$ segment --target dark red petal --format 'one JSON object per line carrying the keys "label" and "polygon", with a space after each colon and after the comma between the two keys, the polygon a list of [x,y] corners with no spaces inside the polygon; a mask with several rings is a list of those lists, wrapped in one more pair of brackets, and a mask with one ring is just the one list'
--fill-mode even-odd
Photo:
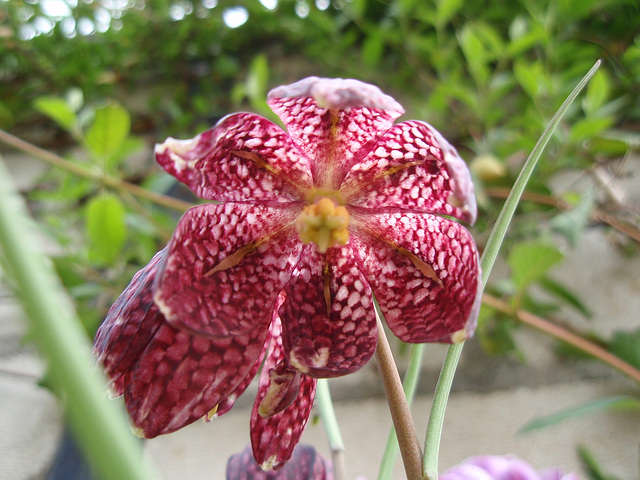
{"label": "dark red petal", "polygon": [[223,336],[240,334],[258,327],[266,329],[274,309],[277,296],[289,278],[301,245],[293,223],[297,212],[293,210],[233,203],[196,206],[185,214],[179,223],[171,241],[163,269],[156,279],[155,301],[168,321],[181,328],[204,335]]}
{"label": "dark red petal", "polygon": [[156,159],[165,170],[187,185],[201,198],[222,201],[250,201],[264,203],[285,203],[301,199],[300,189],[305,190],[311,186],[311,179],[309,162],[294,145],[290,138],[282,129],[263,117],[250,113],[240,113],[225,117],[216,126],[190,140],[177,140],[170,138],[155,147]]}
{"label": "dark red petal", "polygon": [[251,440],[254,457],[263,470],[279,469],[288,461],[303,432],[309,417],[315,396],[316,380],[306,375],[301,376],[297,395],[289,405],[280,412],[265,418],[260,415],[259,408],[268,392],[271,385],[270,372],[279,365],[286,361],[282,344],[282,339],[279,334],[280,328],[279,319],[274,319],[275,329],[269,352],[261,373],[258,392],[251,415]]}
{"label": "dark red petal", "polygon": [[397,209],[449,215],[473,223],[477,213],[473,184],[467,166],[454,149],[431,125],[418,121],[411,121],[398,124],[389,130],[353,168],[347,175],[340,189],[346,204],[361,207],[373,212],[388,209]]}
{"label": "dark red petal", "polygon": [[242,452],[232,455],[227,464],[226,480],[334,480],[331,463],[321,455],[317,453],[312,446],[300,444],[297,445],[289,462],[281,470],[264,472],[255,461],[252,455],[251,447],[247,446]]}
{"label": "dark red petal", "polygon": [[286,298],[279,311],[283,326],[283,340],[289,363],[301,371],[318,378],[327,378],[339,376],[356,371],[369,361],[377,346],[377,330],[371,289],[357,265],[349,245],[332,247],[323,255],[319,254],[315,245],[311,243],[306,246],[289,282],[285,287]]}
{"label": "dark red petal", "polygon": [[392,213],[394,214],[358,215],[351,233],[351,241],[359,248],[363,269],[389,326],[395,335],[404,341],[413,343],[434,342],[450,343],[464,340],[472,336],[476,323],[479,306],[480,271],[477,250],[473,239],[466,229],[459,224],[448,219],[428,214]]}
{"label": "dark red petal", "polygon": [[262,365],[268,352],[271,343],[281,336],[281,328],[278,316],[277,311],[284,298],[284,293],[280,293],[277,302],[272,314],[272,322],[269,328],[269,333],[264,345],[263,350],[252,368],[249,372],[232,392],[227,395],[218,405],[215,413],[211,418],[222,416],[230,410],[238,397],[243,393],[252,381]]}
{"label": "dark red petal", "polygon": [[214,408],[230,394],[237,394],[237,387],[251,372],[262,351],[268,332],[268,328],[258,329],[247,335],[213,340],[180,331],[165,322],[160,327],[136,364],[133,370],[125,374],[125,404],[135,427],[139,429],[141,435],[148,438],[172,432],[213,413]]}
{"label": "dark red petal", "polygon": [[95,352],[116,387],[114,394],[125,394],[125,404],[135,427],[148,438],[173,431],[209,414],[217,405],[239,395],[254,375],[267,337],[268,328],[256,329],[246,336],[211,340],[178,330],[167,323],[152,300],[153,282],[158,265],[166,255],[166,248],[134,277],[133,281],[114,305],[96,337]]}
{"label": "dark red petal", "polygon": [[98,330],[94,342],[94,355],[103,364],[106,374],[110,377],[112,393],[116,396],[123,395],[123,374],[131,369],[164,320],[159,318],[153,306],[153,293],[151,288],[160,264],[164,259],[167,252],[166,248],[153,257],[149,264],[139,271],[110,309],[104,321]]}
{"label": "dark red petal", "polygon": [[382,133],[392,126],[394,120],[404,112],[401,106],[389,96],[383,94],[377,87],[354,80],[332,79],[310,77],[293,84],[279,87],[271,91],[268,96],[268,103],[285,124],[289,133],[296,144],[312,161],[311,166],[316,186],[324,188],[338,188],[342,179],[353,163],[355,153],[366,147]]}

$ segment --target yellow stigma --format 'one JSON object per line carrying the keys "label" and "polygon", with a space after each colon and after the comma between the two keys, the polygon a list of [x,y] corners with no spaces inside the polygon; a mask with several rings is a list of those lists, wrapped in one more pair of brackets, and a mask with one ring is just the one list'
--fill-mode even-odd
{"label": "yellow stigma", "polygon": [[325,253],[328,248],[336,244],[343,245],[347,243],[349,236],[347,228],[349,221],[349,214],[344,206],[339,206],[331,199],[325,197],[318,200],[315,204],[306,206],[300,215],[297,222],[297,228],[301,239],[304,243],[308,243],[312,242],[316,244],[320,253]]}

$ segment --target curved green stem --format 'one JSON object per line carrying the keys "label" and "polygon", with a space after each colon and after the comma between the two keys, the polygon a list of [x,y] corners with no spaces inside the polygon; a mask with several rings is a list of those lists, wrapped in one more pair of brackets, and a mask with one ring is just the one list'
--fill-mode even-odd
{"label": "curved green stem", "polygon": [[345,480],[346,477],[344,459],[344,452],[345,448],[333,406],[327,379],[319,379],[317,384],[316,397],[316,401],[324,427],[328,437],[332,458],[335,480]]}
{"label": "curved green stem", "polygon": [[[500,213],[488,240],[481,261],[482,276],[481,281],[484,288],[494,264],[512,218],[529,179],[537,163],[553,132],[572,103],[598,69],[601,62],[597,61],[573,90],[550,121],[526,161]],[[438,453],[445,411],[452,383],[464,343],[460,343],[449,347],[441,372],[436,390],[427,428],[425,443],[425,453],[423,457],[423,473],[428,480],[438,480]]]}
{"label": "curved green stem", "polygon": [[7,273],[14,281],[16,293],[31,323],[32,331],[42,353],[48,364],[48,369],[54,389],[64,401],[65,413],[79,444],[93,467],[103,480],[151,480],[155,477],[143,461],[140,442],[132,435],[123,411],[118,408],[116,403],[108,400],[105,391],[107,382],[93,366],[90,343],[73,309],[70,299],[66,296],[49,260],[42,255],[33,237],[36,230],[27,213],[25,205],[15,191],[3,162],[0,157],[0,253]]}

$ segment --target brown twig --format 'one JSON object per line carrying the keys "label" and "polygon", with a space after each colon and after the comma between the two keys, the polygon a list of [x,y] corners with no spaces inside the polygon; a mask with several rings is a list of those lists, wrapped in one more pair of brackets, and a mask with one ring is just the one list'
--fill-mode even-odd
{"label": "brown twig", "polygon": [[[606,213],[599,209],[595,208],[590,215],[593,221],[605,223],[639,243],[640,243],[640,230],[634,225],[628,222],[621,220],[610,214]],[[529,192],[524,192],[522,196],[522,200],[530,201],[544,205],[548,205],[563,210],[570,210],[573,208],[571,204],[557,197]],[[507,198],[511,189],[500,187],[492,187],[485,190],[488,195],[495,198]]]}
{"label": "brown twig", "polygon": [[376,310],[376,315],[378,334],[378,342],[375,355],[389,406],[392,419],[395,429],[406,475],[408,480],[422,480],[422,451],[400,377],[381,321]]}
{"label": "brown twig", "polygon": [[523,310],[514,309],[507,303],[489,294],[484,293],[482,299],[484,304],[501,312],[513,316],[521,322],[575,347],[607,364],[640,383],[640,371],[633,366],[596,344],[545,319]]}
{"label": "brown twig", "polygon": [[30,155],[51,165],[64,170],[74,175],[93,180],[111,188],[127,192],[138,197],[168,208],[179,211],[185,211],[193,205],[190,203],[153,192],[131,183],[108,176],[102,172],[94,171],[68,161],[61,157],[12,135],[0,129],[0,141],[10,146]]}

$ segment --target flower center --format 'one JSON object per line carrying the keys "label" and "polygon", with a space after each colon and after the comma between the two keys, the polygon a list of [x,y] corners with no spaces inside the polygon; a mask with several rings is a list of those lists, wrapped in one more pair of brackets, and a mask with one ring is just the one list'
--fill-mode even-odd
{"label": "flower center", "polygon": [[325,253],[329,247],[339,244],[343,245],[347,243],[349,236],[347,228],[349,221],[349,214],[344,206],[339,206],[332,200],[325,196],[315,203],[304,208],[297,221],[297,228],[301,239],[304,243],[308,243],[312,242],[316,244],[320,253]]}

